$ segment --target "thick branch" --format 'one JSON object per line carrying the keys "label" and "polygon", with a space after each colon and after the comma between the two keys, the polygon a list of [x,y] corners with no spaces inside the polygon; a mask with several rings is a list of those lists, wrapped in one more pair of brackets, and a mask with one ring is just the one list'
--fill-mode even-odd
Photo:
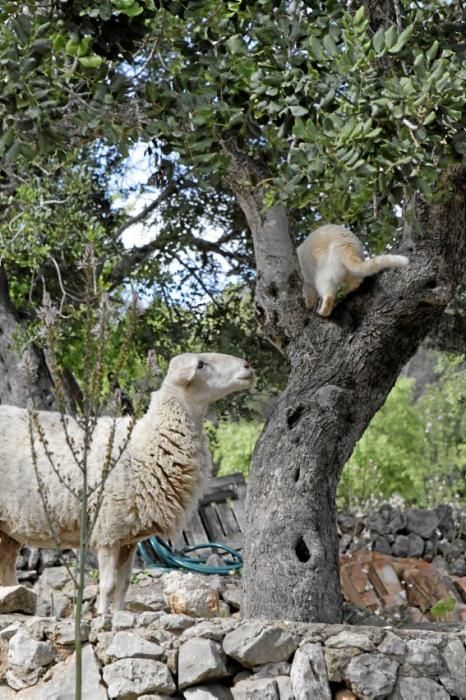
{"label": "thick branch", "polygon": [[290,236],[288,215],[285,208],[279,204],[265,210],[262,183],[266,175],[260,167],[247,158],[231,143],[222,143],[223,148],[230,158],[228,181],[245,216],[252,234],[256,261],[257,275],[255,299],[255,307],[258,324],[265,336],[285,355],[289,340],[302,329],[305,319],[301,289],[302,284],[297,259]]}

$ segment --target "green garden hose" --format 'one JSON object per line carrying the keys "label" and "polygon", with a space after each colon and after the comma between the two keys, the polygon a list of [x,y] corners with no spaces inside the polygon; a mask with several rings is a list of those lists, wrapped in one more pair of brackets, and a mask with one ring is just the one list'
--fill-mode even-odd
{"label": "green garden hose", "polygon": [[[228,545],[215,543],[188,546],[176,552],[158,536],[153,536],[138,544],[138,550],[144,561],[150,567],[165,570],[179,569],[204,574],[216,574],[227,575],[239,571],[243,565],[242,555],[236,550]],[[224,566],[213,566],[205,564],[209,556],[197,557],[185,556],[191,552],[204,549],[213,549],[222,550],[231,556],[224,560]]]}

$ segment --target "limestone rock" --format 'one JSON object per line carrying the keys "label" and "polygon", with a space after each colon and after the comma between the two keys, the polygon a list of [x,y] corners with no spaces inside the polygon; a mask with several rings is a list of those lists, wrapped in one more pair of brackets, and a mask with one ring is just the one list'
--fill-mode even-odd
{"label": "limestone rock", "polygon": [[233,696],[230,689],[217,684],[199,686],[198,687],[185,689],[183,695],[186,700],[233,700]]}
{"label": "limestone rock", "polygon": [[324,652],[325,659],[329,681],[334,682],[339,682],[343,680],[345,670],[352,658],[356,656],[361,652],[357,647],[337,648],[330,648],[326,646]]}
{"label": "limestone rock", "polygon": [[331,700],[332,696],[329,685],[324,657],[321,645],[317,643],[310,643],[305,644],[296,651],[291,668],[290,674],[292,689],[297,700],[313,700],[318,697],[321,700]]}
{"label": "limestone rock", "polygon": [[[19,694],[18,700],[75,700],[75,656],[74,654],[54,667],[51,677],[48,681],[42,681],[32,688]],[[107,700],[107,693],[101,681],[100,671],[91,645],[87,644],[83,646],[82,657],[84,670],[83,677],[83,688],[82,697],[86,700]]]}
{"label": "limestone rock", "polygon": [[119,660],[104,667],[103,672],[103,678],[108,687],[108,698],[125,698],[140,695],[146,693],[155,693],[168,694],[173,693],[176,689],[173,679],[165,665],[158,661],[150,659],[136,659]]}
{"label": "limestone rock", "polygon": [[406,512],[407,527],[408,531],[419,535],[425,539],[429,539],[432,535],[438,526],[440,521],[438,514],[434,510],[424,509],[408,509]]}
{"label": "limestone rock", "polygon": [[116,659],[129,658],[150,658],[160,660],[164,655],[164,650],[158,645],[150,641],[145,640],[137,634],[130,632],[120,631],[115,634],[111,643],[106,650],[108,656]]}
{"label": "limestone rock", "polygon": [[196,637],[201,637],[211,639],[215,641],[222,641],[228,632],[230,632],[238,626],[237,622],[231,619],[222,619],[221,621],[217,620],[205,620],[201,621],[187,629],[182,633],[180,638],[184,641]]}
{"label": "limestone rock", "polygon": [[[75,620],[64,620],[57,623],[54,627],[51,633],[51,638],[54,644],[63,646],[75,644]],[[80,626],[81,628],[81,641],[83,642],[88,640],[89,636],[89,625],[86,621],[82,621]]]}
{"label": "limestone rock", "polygon": [[0,614],[15,612],[19,612],[29,614],[34,614],[36,610],[37,594],[31,589],[21,585],[16,585],[14,586],[0,586]]}
{"label": "limestone rock", "polygon": [[288,676],[276,676],[274,679],[278,687],[279,695],[280,700],[296,700],[292,687],[291,678]]}
{"label": "limestone rock", "polygon": [[389,695],[389,700],[449,700],[450,694],[444,688],[434,681],[428,678],[400,677],[392,694]]}
{"label": "limestone rock", "polygon": [[223,642],[223,646],[225,653],[238,661],[248,669],[258,665],[273,662],[287,661],[298,646],[298,641],[295,635],[280,627],[265,624],[254,621],[242,623],[234,630],[226,635]]}
{"label": "limestone rock", "polygon": [[356,695],[363,700],[372,700],[372,698],[384,697],[392,691],[396,682],[398,666],[397,662],[378,652],[365,653],[355,657],[351,660],[345,672],[345,678]]}
{"label": "limestone rock", "polygon": [[229,675],[226,666],[226,661],[224,653],[219,643],[211,640],[199,638],[194,638],[187,641],[180,647],[178,659],[178,683],[180,688],[184,688],[211,680],[218,679]]}
{"label": "limestone rock", "polygon": [[223,600],[234,610],[239,610],[241,606],[242,595],[240,589],[236,587],[231,586],[227,586],[227,588],[223,591],[222,596]]}
{"label": "limestone rock", "polygon": [[358,632],[354,632],[347,630],[341,632],[328,638],[326,643],[326,647],[333,648],[356,648],[362,651],[370,651],[374,650],[375,646],[372,640],[366,634]]}
{"label": "limestone rock", "polygon": [[290,674],[291,666],[289,662],[284,661],[277,663],[269,663],[259,666],[255,667],[253,670],[254,674],[254,678],[273,678],[279,676],[289,676]]}
{"label": "limestone rock", "polygon": [[466,680],[466,653],[464,645],[459,639],[450,639],[447,643],[442,653],[446,663],[446,665],[450,674],[457,678]]}
{"label": "limestone rock", "polygon": [[[5,675],[6,671],[8,667],[8,640],[0,638],[0,682],[2,681]],[[1,693],[0,696],[1,699]]]}
{"label": "limestone rock", "polygon": [[393,554],[398,557],[421,557],[424,551],[424,542],[423,538],[412,532],[407,535],[399,535],[397,536],[393,545]]}
{"label": "limestone rock", "polygon": [[422,675],[435,676],[441,672],[442,666],[440,655],[436,647],[428,641],[420,639],[412,639],[407,642],[407,650],[406,663]]}
{"label": "limestone rock", "polygon": [[182,574],[178,572],[171,572],[164,576],[163,583],[165,600],[171,612],[189,615],[192,617],[200,617],[207,618],[219,616],[219,596],[218,592],[210,587],[200,576],[190,573],[186,574]]}
{"label": "limestone rock", "polygon": [[183,614],[162,614],[158,621],[159,626],[164,629],[172,631],[183,631],[190,627],[194,624],[194,619],[190,616]]}
{"label": "limestone rock", "polygon": [[388,631],[384,639],[378,647],[379,651],[385,654],[401,658],[405,657],[406,651],[406,642],[390,631]]}
{"label": "limestone rock", "polygon": [[235,684],[231,689],[234,700],[280,700],[278,685],[275,679],[262,679],[254,680],[246,679]]}
{"label": "limestone rock", "polygon": [[133,629],[136,624],[137,619],[137,615],[133,612],[126,611],[122,610],[118,610],[113,613],[112,622],[112,629],[119,631],[120,630],[124,630]]}
{"label": "limestone rock", "polygon": [[9,643],[8,659],[9,665],[19,667],[27,671],[31,671],[50,664],[55,660],[56,652],[50,641],[39,641],[32,639],[24,630],[19,630],[11,639]]}
{"label": "limestone rock", "polygon": [[449,674],[444,674],[439,677],[440,682],[448,692],[451,697],[459,698],[462,700],[466,699],[466,679],[461,679]]}

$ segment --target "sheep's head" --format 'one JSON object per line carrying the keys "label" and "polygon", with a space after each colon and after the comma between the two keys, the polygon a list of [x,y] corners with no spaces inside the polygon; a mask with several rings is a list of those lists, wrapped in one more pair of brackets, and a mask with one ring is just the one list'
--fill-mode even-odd
{"label": "sheep's head", "polygon": [[166,377],[165,382],[182,388],[199,403],[208,404],[216,401],[231,393],[252,387],[256,374],[248,361],[229,355],[217,353],[186,353],[176,356],[171,360]]}

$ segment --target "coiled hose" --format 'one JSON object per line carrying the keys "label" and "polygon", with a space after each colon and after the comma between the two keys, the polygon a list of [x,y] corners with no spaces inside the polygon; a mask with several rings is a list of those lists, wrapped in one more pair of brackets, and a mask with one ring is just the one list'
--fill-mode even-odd
{"label": "coiled hose", "polygon": [[[174,551],[164,540],[157,536],[153,536],[138,544],[138,550],[144,561],[149,567],[167,570],[180,569],[198,573],[227,575],[239,571],[243,565],[243,558],[237,550],[225,544],[212,543],[188,546],[178,551]],[[187,556],[190,552],[198,551],[204,549],[212,549],[221,550],[231,556],[224,560],[224,566],[213,566],[206,563],[209,555],[193,557]]]}

